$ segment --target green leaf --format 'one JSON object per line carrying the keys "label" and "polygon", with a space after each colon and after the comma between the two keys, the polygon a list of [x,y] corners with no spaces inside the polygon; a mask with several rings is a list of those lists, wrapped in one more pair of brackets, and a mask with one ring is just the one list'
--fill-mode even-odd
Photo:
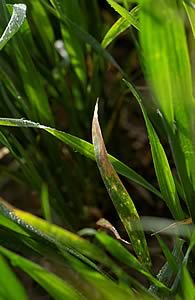
{"label": "green leaf", "polygon": [[183,265],[182,272],[181,280],[183,295],[184,299],[193,300],[195,299],[195,288],[192,278],[191,278],[189,273],[186,267],[184,266]]}
{"label": "green leaf", "polygon": [[148,117],[140,96],[134,87],[128,82],[125,79],[124,81],[132,92],[139,104],[143,114],[147,129],[150,143],[155,170],[160,188],[163,198],[170,210],[175,219],[181,220],[185,218],[180,203],[177,193],[174,180],[172,175],[166,155],[164,150],[154,129]]}
{"label": "green leaf", "polygon": [[[11,263],[15,266],[19,267],[44,288],[54,299],[59,300],[69,299],[72,300],[78,300],[82,298],[77,294],[75,290],[64,281],[55,275],[47,271],[43,268],[36,264],[18,255],[17,255],[10,251],[0,246],[0,253],[10,259]],[[19,298],[22,299],[24,298]]]}
{"label": "green leaf", "polygon": [[137,29],[139,29],[139,26],[137,20],[131,12],[129,12],[124,8],[123,7],[113,0],[106,0],[110,5],[112,7],[126,20],[129,24],[134,26]]}
{"label": "green leaf", "polygon": [[[157,275],[157,277],[159,281],[167,286],[169,286],[172,284],[173,278],[174,273],[171,265],[167,262],[165,262],[165,263]],[[177,262],[179,268],[181,266],[183,258],[183,250],[184,240],[180,239],[176,239],[176,241],[174,245],[174,248],[172,252],[172,255],[176,262]],[[157,286],[153,285],[151,287],[150,285],[149,291],[154,295],[158,295],[161,299],[161,291]],[[177,275],[179,273],[178,271]]]}
{"label": "green leaf", "polygon": [[73,22],[77,24],[77,26],[83,28],[83,22],[81,10],[80,5],[78,1],[69,1],[63,0],[59,1],[53,0],[52,2],[54,3],[55,7],[56,7],[61,19],[65,22],[62,25],[62,32],[66,48],[69,54],[71,61],[72,64],[79,79],[84,86],[86,85],[87,77],[87,73],[86,68],[84,47],[78,38],[74,33],[74,31],[70,25],[67,21],[67,18]]}
{"label": "green leaf", "polygon": [[[54,224],[51,224],[46,221],[31,214],[17,209],[13,209],[14,215],[27,224],[31,225],[33,229],[34,228],[38,230],[47,236],[53,239],[66,247],[73,249],[94,260],[104,263],[108,266],[110,264],[110,260],[103,253],[103,252],[88,241],[69,231]],[[103,254],[104,255],[104,259],[102,259]]]}
{"label": "green leaf", "polygon": [[45,183],[42,184],[41,192],[41,196],[42,210],[45,218],[48,222],[52,223],[51,209],[50,207],[49,198],[48,185]]}
{"label": "green leaf", "polygon": [[193,220],[195,220],[195,206],[193,202],[195,186],[195,168],[193,167],[195,163],[195,154],[193,142],[194,128],[194,113],[195,109],[192,88],[192,82],[189,56],[185,30],[185,24],[181,10],[182,8],[176,0],[171,1],[167,0],[142,0],[140,3],[140,38],[143,62],[145,69],[145,73],[149,83],[155,99],[156,106],[160,111],[168,137],[179,176],[185,192],[188,207]]}
{"label": "green leaf", "polygon": [[[44,2],[43,3],[47,8],[49,12],[50,12],[57,18],[65,25],[67,25],[71,28],[74,33],[74,35],[78,36],[79,39],[87,44],[88,44],[102,57],[108,61],[115,66],[115,67],[122,75],[127,77],[127,76],[123,70],[110,53],[103,48],[100,44],[94,37],[84,30],[77,25],[78,24],[74,22],[67,17],[65,13],[63,17],[57,15],[56,12],[53,8],[49,6]],[[40,0],[42,1],[44,0]]]}
{"label": "green leaf", "polygon": [[98,120],[98,103],[97,101],[94,113],[92,127],[92,136],[96,161],[101,175],[107,190],[110,196],[122,222],[128,234],[135,252],[140,261],[142,261],[144,265],[150,268],[151,266],[150,256],[144,234],[137,211],[131,198],[127,192],[111,163],[109,161]]}
{"label": "green leaf", "polygon": [[6,297],[2,299],[17,300],[27,300],[28,298],[26,292],[24,288],[18,279],[15,274],[11,269],[1,254],[0,257],[0,270],[1,274],[0,279],[0,287],[1,291],[0,293],[3,293],[4,297]]}
{"label": "green leaf", "polygon": [[49,58],[52,63],[54,61],[55,55],[55,48],[53,47],[54,41],[55,43],[55,38],[52,26],[52,24],[50,21],[49,17],[46,12],[43,6],[40,2],[39,0],[33,0],[35,1],[31,1],[30,5],[32,5],[32,9],[30,6],[31,19],[32,17],[33,22],[33,26],[36,28],[37,32],[37,37],[41,37],[41,43],[43,43],[48,56],[48,60]]}
{"label": "green leaf", "polygon": [[170,266],[172,270],[172,272],[176,274],[178,270],[178,265],[176,260],[166,244],[160,237],[161,236],[156,235],[157,238],[161,248],[163,252],[167,262]]}
{"label": "green leaf", "polygon": [[13,36],[20,28],[22,25],[26,17],[26,5],[24,4],[14,4],[13,7],[13,12],[8,24],[5,30],[0,38],[0,50],[2,49]]}
{"label": "green leaf", "polygon": [[[116,21],[108,31],[104,37],[101,44],[103,48],[105,48],[109,46],[116,37],[122,33],[131,26],[134,24],[132,23],[130,23],[126,18],[122,17]],[[139,7],[137,6],[131,10],[130,13],[136,20],[137,14],[138,10],[139,12]]]}
{"label": "green leaf", "polygon": [[136,270],[146,277],[146,278],[163,292],[167,293],[169,290],[164,284],[157,279],[145,268],[143,264],[134,257],[128,250],[123,247],[119,241],[115,240],[111,237],[102,232],[98,232],[95,237],[105,246],[107,251],[119,261],[125,265]]}
{"label": "green leaf", "polygon": [[184,3],[184,6],[188,16],[192,31],[194,37],[195,39],[195,9],[189,6]]}
{"label": "green leaf", "polygon": [[[27,97],[29,102],[30,110],[29,108],[30,113],[29,117],[31,117],[35,120],[39,120],[47,124],[53,125],[53,117],[50,109],[48,100],[44,86],[44,80],[36,68],[29,51],[28,51],[27,43],[23,42],[26,41],[28,35],[32,40],[30,29],[26,20],[24,24],[26,27],[25,33],[20,31],[19,34],[15,35],[12,41],[12,51],[14,51],[14,57],[18,65],[19,71]],[[6,5],[2,4],[4,8],[4,14],[1,16],[6,20],[7,18],[7,13],[8,13]],[[28,47],[32,47],[31,43]]]}
{"label": "green leaf", "polygon": [[[39,124],[34,122],[22,119],[21,119],[0,118],[0,125],[4,126],[23,127],[27,127],[38,128],[46,131],[51,134],[64,143],[69,146],[75,151],[78,151],[79,153],[92,160],[95,160],[94,152],[92,144],[89,143],[79,138],[64,132],[57,130],[53,128],[42,125]],[[142,177],[130,168],[115,158],[113,156],[109,155],[109,159],[116,169],[118,173],[126,177],[136,183],[140,185],[149,190],[161,198],[162,197],[158,190],[157,190],[149,183]]]}

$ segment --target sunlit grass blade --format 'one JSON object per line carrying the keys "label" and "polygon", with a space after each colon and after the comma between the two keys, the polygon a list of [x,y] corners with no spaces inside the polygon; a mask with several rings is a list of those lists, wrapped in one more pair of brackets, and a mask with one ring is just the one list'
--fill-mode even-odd
{"label": "sunlit grass blade", "polygon": [[174,181],[168,161],[165,152],[155,131],[148,117],[141,98],[136,90],[130,83],[125,80],[126,84],[132,92],[139,104],[143,114],[147,129],[150,143],[155,170],[158,181],[163,198],[170,210],[175,219],[181,220],[184,219],[184,214],[180,204],[179,197],[178,197]]}
{"label": "sunlit grass blade", "polygon": [[[81,239],[73,234],[66,232],[64,234],[60,232],[54,228],[55,234],[60,233],[63,238],[63,242],[62,242],[48,231],[48,227],[50,224],[45,221],[42,225],[43,230],[40,229],[39,221],[36,222],[36,226],[33,224],[29,224],[22,218],[16,214],[12,207],[9,207],[5,202],[4,204],[1,200],[0,205],[0,239],[1,245],[5,246],[14,250],[22,249],[41,254],[43,256],[45,256],[54,261],[64,262],[64,259],[70,268],[74,267],[78,268],[77,264],[81,264],[82,269],[96,271],[100,272],[100,270],[93,261],[87,258],[86,252],[88,252],[90,257],[92,256],[94,261],[102,260],[102,255],[104,256],[103,252],[97,248],[86,241],[86,247],[82,248],[83,245],[82,242],[85,244],[85,240]],[[105,256],[104,263],[112,269],[112,265],[114,265],[110,259]],[[13,245],[6,242],[13,239],[15,241]],[[5,243],[4,241],[5,229],[7,232],[7,237]],[[85,255],[82,254],[84,249]],[[80,245],[80,241],[81,242],[82,246]]]}
{"label": "sunlit grass blade", "polygon": [[117,1],[111,0],[106,0],[110,5],[112,7],[128,22],[129,22],[129,24],[133,26],[137,29],[139,29],[139,25],[137,20],[131,12],[129,12],[123,7],[116,2]]}
{"label": "sunlit grass blade", "polygon": [[44,44],[44,46],[48,56],[48,59],[52,62],[54,61],[57,53],[55,53],[55,48],[53,47],[55,40],[54,31],[52,27],[52,23],[50,22],[49,17],[42,4],[37,0],[35,0],[31,2],[32,7],[30,13],[32,19],[35,27],[37,31],[37,37],[39,36],[41,40],[42,45],[42,48]]}
{"label": "sunlit grass blade", "polygon": [[[121,270],[100,248],[94,245],[90,242],[67,230],[56,225],[48,223],[48,222],[29,213],[16,209],[5,202],[0,201],[0,225],[5,226],[7,230],[10,230],[21,235],[18,237],[19,241],[17,241],[21,244],[20,238],[25,236],[27,240],[23,240],[30,249],[34,242],[35,250],[42,252],[42,245],[38,243],[40,242],[39,237],[41,236],[47,250],[48,245],[48,241],[53,244],[63,251],[67,249],[72,253],[78,254],[77,257],[82,260],[81,256],[86,257],[87,257],[93,261],[98,262],[110,269],[114,272],[120,277]],[[31,246],[31,240],[27,241],[31,236],[35,239],[37,239],[37,242],[33,241]],[[48,253],[45,251],[45,255]],[[79,257],[79,253],[82,255]],[[1,240],[1,233],[0,238]]]}
{"label": "sunlit grass blade", "polygon": [[[28,98],[29,104],[31,109],[29,117],[31,117],[35,120],[43,121],[47,124],[53,125],[53,118],[44,86],[44,81],[40,74],[36,68],[29,51],[28,51],[26,42],[25,44],[24,41],[27,38],[23,35],[28,33],[29,37],[31,34],[30,30],[29,30],[27,21],[25,21],[23,26],[26,26],[27,31],[22,33],[20,32],[11,40],[18,66],[20,75],[23,82],[24,89]],[[4,8],[4,12],[3,16],[6,21],[7,15],[8,11],[5,4],[2,4]],[[32,47],[32,45],[29,46]],[[8,51],[9,53],[9,48]]]}
{"label": "sunlit grass blade", "polygon": [[48,223],[48,222],[35,216],[31,214],[17,209],[13,209],[13,211],[17,217],[25,222],[30,225],[39,230],[56,241],[65,246],[76,250],[86,256],[93,259],[94,260],[99,261],[108,265],[110,263],[109,258],[108,260],[105,254],[104,258],[106,259],[102,259],[103,252],[88,241],[71,232],[56,225]]}
{"label": "sunlit grass blade", "polygon": [[[88,259],[83,260],[79,253],[83,252],[87,256],[91,256],[94,261],[98,261],[105,266],[110,269],[120,278],[121,274],[120,268],[98,247],[89,243],[76,235],[54,225],[54,226],[30,214],[14,209],[6,204],[0,203],[1,212],[0,217],[0,242],[3,238],[2,234],[3,232],[1,226],[5,226],[8,237],[12,237],[13,242],[13,232],[17,233],[17,243],[20,250],[21,251],[24,245],[52,261],[53,261],[56,271],[64,272],[64,278],[71,282],[76,289],[78,288],[80,293],[84,292],[84,295],[89,295],[90,300],[95,288],[98,295],[100,294],[103,299],[111,299],[112,295],[105,290],[105,286],[110,289],[121,299],[126,299],[127,296],[131,296],[131,291],[127,288],[120,287],[98,271],[98,269],[92,262],[88,265]],[[15,244],[12,249],[18,249]],[[88,286],[87,291],[83,286]],[[65,258],[66,264],[64,265],[64,260]],[[69,267],[71,270],[69,273]]]}
{"label": "sunlit grass blade", "polygon": [[[78,38],[74,33],[74,32],[71,25],[67,23],[67,18],[68,18],[73,22],[77,24],[77,26],[82,28],[83,30],[84,22],[83,17],[81,13],[81,10],[80,5],[78,1],[69,1],[63,0],[59,2],[60,1],[53,0],[52,3],[54,3],[57,10],[60,16],[60,17],[64,22],[64,24],[62,24],[62,33],[67,51],[68,51],[71,61],[71,62],[78,77],[81,82],[84,86],[86,85],[87,77],[86,67],[85,60],[85,50],[84,45],[80,42]],[[76,14],[74,13],[77,12]]]}
{"label": "sunlit grass blade", "polygon": [[[0,246],[0,253],[7,257],[11,262],[14,266],[16,266],[20,268],[36,281],[45,289],[48,291],[48,292],[54,299],[59,300],[69,299],[72,300],[77,300],[81,299],[81,298],[73,288],[60,278],[58,277],[54,274],[46,270],[40,266],[34,263],[29,260],[22,257]],[[21,300],[24,298],[20,298]]]}
{"label": "sunlit grass blade", "polygon": [[[117,37],[132,25],[128,20],[123,17],[121,17],[116,21],[108,31],[104,37],[101,44],[103,48],[105,48],[109,46],[116,38]],[[131,10],[130,13],[136,19],[139,8],[137,5],[136,7]]]}
{"label": "sunlit grass blade", "polygon": [[[0,270],[1,274],[0,279],[0,299],[19,300],[28,300],[28,297],[26,293],[25,289],[21,283],[18,279],[15,274],[11,269],[6,261],[2,255],[0,255]],[[11,289],[10,287],[11,285]]]}
{"label": "sunlit grass blade", "polygon": [[[46,131],[54,136],[70,147],[75,151],[78,151],[79,153],[92,160],[95,160],[94,151],[92,144],[86,141],[74,136],[64,132],[56,130],[56,129],[45,126],[31,121],[20,119],[0,118],[0,126],[26,127],[38,128]],[[159,197],[162,197],[158,190],[157,190],[141,176],[134,171],[130,168],[109,154],[109,158],[111,162],[114,166],[116,168],[117,172],[138,184],[149,190],[155,194]]]}
{"label": "sunlit grass blade", "polygon": [[182,281],[182,287],[183,295],[184,299],[187,299],[191,300],[195,299],[195,287],[192,279],[186,267],[185,266],[182,268],[182,272],[181,279],[182,277],[181,283]]}
{"label": "sunlit grass blade", "polygon": [[13,7],[13,12],[8,24],[1,37],[0,38],[0,50],[3,48],[12,37],[20,28],[24,21],[26,17],[26,5],[24,4],[14,4]]}
{"label": "sunlit grass blade", "polygon": [[62,19],[56,12],[57,11],[50,6],[48,6],[43,0],[43,4],[45,5],[49,12],[50,12],[62,23],[66,25],[66,24],[71,28],[74,33],[74,35],[77,35],[79,39],[87,44],[88,44],[102,57],[107,61],[114,65],[117,70],[122,74],[127,77],[127,76],[123,70],[117,62],[109,52],[104,49],[101,45],[94,37],[84,30],[77,25],[78,24],[74,22],[67,17],[65,13]]}
{"label": "sunlit grass blade", "polygon": [[122,222],[128,234],[135,252],[140,261],[142,261],[145,266],[150,268],[151,266],[150,256],[144,234],[137,211],[131,198],[127,192],[121,181],[109,160],[101,132],[98,119],[98,103],[97,101],[94,113],[92,127],[92,136],[96,161],[101,175],[107,190],[110,196]]}
{"label": "sunlit grass blade", "polygon": [[[174,157],[176,166],[186,194],[190,213],[195,221],[195,207],[191,200],[194,196],[194,192],[190,193],[187,191],[189,183],[187,181],[191,182],[194,190],[195,188],[195,171],[194,167],[195,161],[195,154],[193,142],[194,128],[194,101],[193,97],[191,72],[187,41],[185,30],[185,25],[181,11],[184,6],[180,6],[176,0],[171,1],[165,0],[154,1],[152,0],[142,0],[140,3],[141,7],[139,16],[140,18],[140,38],[143,62],[145,69],[145,73],[155,98],[156,105],[165,121],[165,126]],[[182,167],[179,161],[183,154],[184,160],[184,164]],[[182,173],[187,173],[188,178],[184,180]],[[178,139],[177,146],[173,139]],[[177,156],[178,151],[183,152]]]}

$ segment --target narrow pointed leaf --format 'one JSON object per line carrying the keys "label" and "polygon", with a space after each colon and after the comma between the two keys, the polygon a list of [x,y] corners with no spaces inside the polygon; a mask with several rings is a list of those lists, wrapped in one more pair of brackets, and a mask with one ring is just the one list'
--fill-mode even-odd
{"label": "narrow pointed leaf", "polygon": [[143,230],[140,221],[139,216],[132,200],[126,190],[117,174],[112,165],[109,161],[106,149],[104,143],[99,124],[98,117],[98,102],[95,108],[92,126],[92,136],[95,154],[97,164],[101,175],[107,190],[112,200],[114,205],[125,228],[128,234],[135,252],[139,259],[146,266],[150,268],[151,265],[149,253]]}
{"label": "narrow pointed leaf", "polygon": [[66,25],[66,24],[71,28],[74,33],[74,35],[78,36],[79,39],[84,42],[88,44],[101,56],[115,66],[116,69],[122,74],[127,77],[127,76],[123,70],[117,62],[109,52],[105,50],[95,38],[87,32],[81,28],[74,22],[71,20],[64,14],[63,18],[57,14],[56,15],[56,11],[51,7],[45,4],[45,2],[43,2],[43,3],[52,14],[59,19],[59,21]]}
{"label": "narrow pointed leaf", "polygon": [[[104,38],[101,44],[103,48],[105,48],[109,46],[115,38],[122,33],[131,26],[134,24],[132,23],[130,23],[129,20],[128,20],[123,17],[121,17],[116,21],[108,31],[104,37]],[[131,10],[130,13],[135,19],[136,19],[139,8],[137,5],[136,7]]]}
{"label": "narrow pointed leaf", "polygon": [[72,28],[69,23],[66,22],[66,17],[68,17],[72,22],[77,23],[79,27],[83,28],[83,23],[80,5],[78,1],[71,1],[63,0],[59,1],[53,0],[52,2],[54,3],[57,10],[60,16],[60,17],[64,22],[64,24],[62,24],[62,32],[66,48],[68,51],[71,61],[71,62],[78,77],[82,84],[85,86],[87,80],[87,76],[85,58],[84,45],[79,41],[78,37],[74,34],[74,30]]}
{"label": "narrow pointed leaf", "polygon": [[181,220],[185,218],[180,203],[177,193],[174,180],[172,175],[168,161],[165,152],[155,131],[148,117],[140,96],[134,87],[128,82],[125,79],[124,81],[130,89],[138,102],[142,111],[146,125],[149,139],[150,143],[155,170],[163,198],[170,210],[175,219]]}
{"label": "narrow pointed leaf", "polygon": [[126,20],[129,24],[134,26],[137,29],[139,29],[138,21],[137,20],[131,12],[129,12],[123,7],[116,2],[117,1],[111,0],[106,0],[110,5],[112,7]]}
{"label": "narrow pointed leaf", "polygon": [[[145,70],[145,74],[151,88],[157,107],[160,111],[165,124],[165,129],[167,133],[175,161],[176,167],[186,195],[187,204],[191,215],[195,221],[195,207],[193,199],[195,192],[195,153],[193,141],[194,133],[194,116],[195,108],[192,87],[192,78],[187,39],[185,28],[185,21],[183,15],[184,8],[175,0],[161,0],[157,1],[153,0],[142,0],[140,3],[140,11],[139,15],[140,25],[140,40],[142,51],[142,58]],[[185,1],[190,4],[192,1]]]}
{"label": "narrow pointed leaf", "polygon": [[[34,122],[22,119],[21,119],[0,118],[0,126],[24,127],[27,127],[38,128],[46,131],[57,138],[70,147],[74,150],[79,152],[79,153],[92,160],[95,160],[94,152],[92,144],[89,143],[79,138],[64,132],[57,130],[53,128],[42,125],[39,124]],[[162,197],[158,190],[157,190],[141,176],[134,171],[130,168],[115,158],[113,156],[109,155],[110,160],[114,166],[116,168],[117,172],[138,184],[149,190],[161,198]]]}
{"label": "narrow pointed leaf", "polygon": [[41,232],[58,242],[63,245],[71,248],[94,260],[99,261],[108,265],[110,262],[106,255],[103,257],[106,259],[102,259],[103,252],[88,241],[69,231],[54,224],[51,224],[46,221],[35,216],[27,212],[16,209],[13,208],[13,211],[16,216],[27,224],[28,224],[37,229]]}

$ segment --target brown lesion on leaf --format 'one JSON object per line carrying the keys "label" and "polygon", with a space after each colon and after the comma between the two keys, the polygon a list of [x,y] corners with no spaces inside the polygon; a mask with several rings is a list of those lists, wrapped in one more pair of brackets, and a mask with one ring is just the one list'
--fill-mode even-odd
{"label": "brown lesion on leaf", "polygon": [[105,230],[109,232],[118,240],[119,240],[124,243],[128,245],[130,245],[130,242],[126,241],[127,240],[122,239],[115,227],[107,220],[103,218],[99,219],[96,223],[97,227],[101,229]]}

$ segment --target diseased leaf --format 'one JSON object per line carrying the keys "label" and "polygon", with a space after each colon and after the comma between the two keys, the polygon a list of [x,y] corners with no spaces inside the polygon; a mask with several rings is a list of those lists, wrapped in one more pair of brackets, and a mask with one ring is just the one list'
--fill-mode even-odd
{"label": "diseased leaf", "polygon": [[151,266],[150,256],[144,234],[137,211],[131,198],[127,192],[111,163],[109,161],[98,120],[98,103],[97,101],[94,113],[92,127],[92,136],[96,161],[101,175],[107,190],[110,196],[122,222],[128,234],[135,252],[140,261],[148,268],[152,267]]}

